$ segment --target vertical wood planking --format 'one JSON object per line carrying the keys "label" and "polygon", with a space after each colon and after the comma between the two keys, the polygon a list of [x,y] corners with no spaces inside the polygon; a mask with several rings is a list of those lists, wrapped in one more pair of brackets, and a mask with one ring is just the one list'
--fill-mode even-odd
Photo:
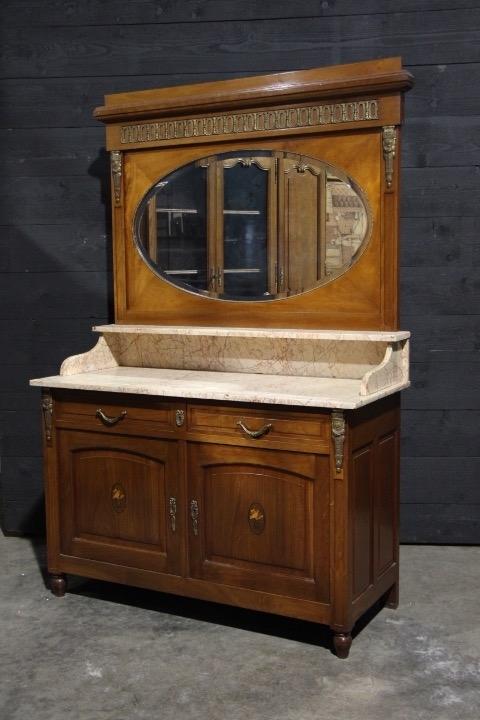
{"label": "vertical wood planking", "polygon": [[417,83],[407,96],[402,155],[401,292],[402,328],[413,328],[413,386],[403,398],[406,409],[402,447],[402,540],[418,542],[480,542],[478,475],[480,448],[477,432],[480,406],[480,349],[478,273],[480,254],[477,238],[480,173],[478,90],[480,83],[477,21],[480,10],[468,2],[400,0],[391,10],[381,0],[321,2],[315,0],[247,2],[189,0],[183,3],[142,2],[68,3],[4,0],[0,10],[4,33],[1,128],[2,174],[0,252],[0,330],[10,349],[1,359],[0,450],[2,454],[1,521],[5,532],[33,532],[42,528],[39,393],[27,386],[28,377],[56,373],[64,356],[84,351],[94,344],[88,326],[112,320],[109,161],[104,149],[103,130],[90,115],[107,93],[293,69],[400,54]]}

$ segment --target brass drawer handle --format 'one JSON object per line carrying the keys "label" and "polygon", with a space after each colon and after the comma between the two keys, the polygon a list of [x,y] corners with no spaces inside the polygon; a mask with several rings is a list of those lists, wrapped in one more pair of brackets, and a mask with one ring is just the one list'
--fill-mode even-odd
{"label": "brass drawer handle", "polygon": [[190,511],[192,522],[192,526],[194,535],[198,536],[198,520],[199,512],[198,503],[195,499],[190,502]]}
{"label": "brass drawer handle", "polygon": [[263,426],[257,430],[251,430],[244,424],[242,420],[238,420],[236,424],[237,424],[246,435],[251,438],[256,439],[260,438],[268,433],[273,427],[272,423],[268,423]]}
{"label": "brass drawer handle", "polygon": [[97,409],[95,414],[97,418],[100,418],[105,425],[109,426],[113,426],[121,420],[126,417],[128,411],[124,410],[116,417],[111,417],[107,415],[100,408]]}

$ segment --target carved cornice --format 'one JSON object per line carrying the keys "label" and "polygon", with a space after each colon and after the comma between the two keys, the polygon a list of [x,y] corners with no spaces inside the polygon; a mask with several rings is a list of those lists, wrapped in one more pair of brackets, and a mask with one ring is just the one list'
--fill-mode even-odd
{"label": "carved cornice", "polygon": [[94,110],[94,118],[106,123],[164,117],[178,113],[211,112],[228,109],[232,110],[267,104],[316,101],[323,102],[330,98],[341,98],[408,90],[413,84],[412,75],[402,68],[400,58],[387,58],[379,60],[348,64],[331,68],[319,68],[190,85],[106,96],[105,105]]}

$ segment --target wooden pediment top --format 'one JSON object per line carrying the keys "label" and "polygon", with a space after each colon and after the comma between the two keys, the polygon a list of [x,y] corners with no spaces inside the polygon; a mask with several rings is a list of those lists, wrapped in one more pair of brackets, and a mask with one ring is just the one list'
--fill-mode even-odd
{"label": "wooden pediment top", "polygon": [[401,58],[396,57],[350,64],[219,81],[116,94],[105,96],[105,105],[95,109],[94,118],[106,123],[138,119],[158,118],[169,115],[197,111],[214,111],[219,108],[226,109],[271,105],[293,101],[304,101],[404,91],[412,87],[413,81],[411,74],[402,68]]}

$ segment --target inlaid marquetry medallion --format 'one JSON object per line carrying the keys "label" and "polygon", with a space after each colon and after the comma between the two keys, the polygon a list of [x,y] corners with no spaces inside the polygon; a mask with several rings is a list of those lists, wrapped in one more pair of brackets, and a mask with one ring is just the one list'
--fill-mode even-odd
{"label": "inlaid marquetry medallion", "polygon": [[123,486],[119,483],[115,483],[112,488],[111,493],[111,499],[113,510],[118,513],[120,513],[124,511],[126,507],[126,492]]}
{"label": "inlaid marquetry medallion", "polygon": [[255,502],[250,505],[248,513],[248,520],[249,526],[251,531],[256,534],[260,534],[264,531],[265,525],[265,511],[260,503]]}

